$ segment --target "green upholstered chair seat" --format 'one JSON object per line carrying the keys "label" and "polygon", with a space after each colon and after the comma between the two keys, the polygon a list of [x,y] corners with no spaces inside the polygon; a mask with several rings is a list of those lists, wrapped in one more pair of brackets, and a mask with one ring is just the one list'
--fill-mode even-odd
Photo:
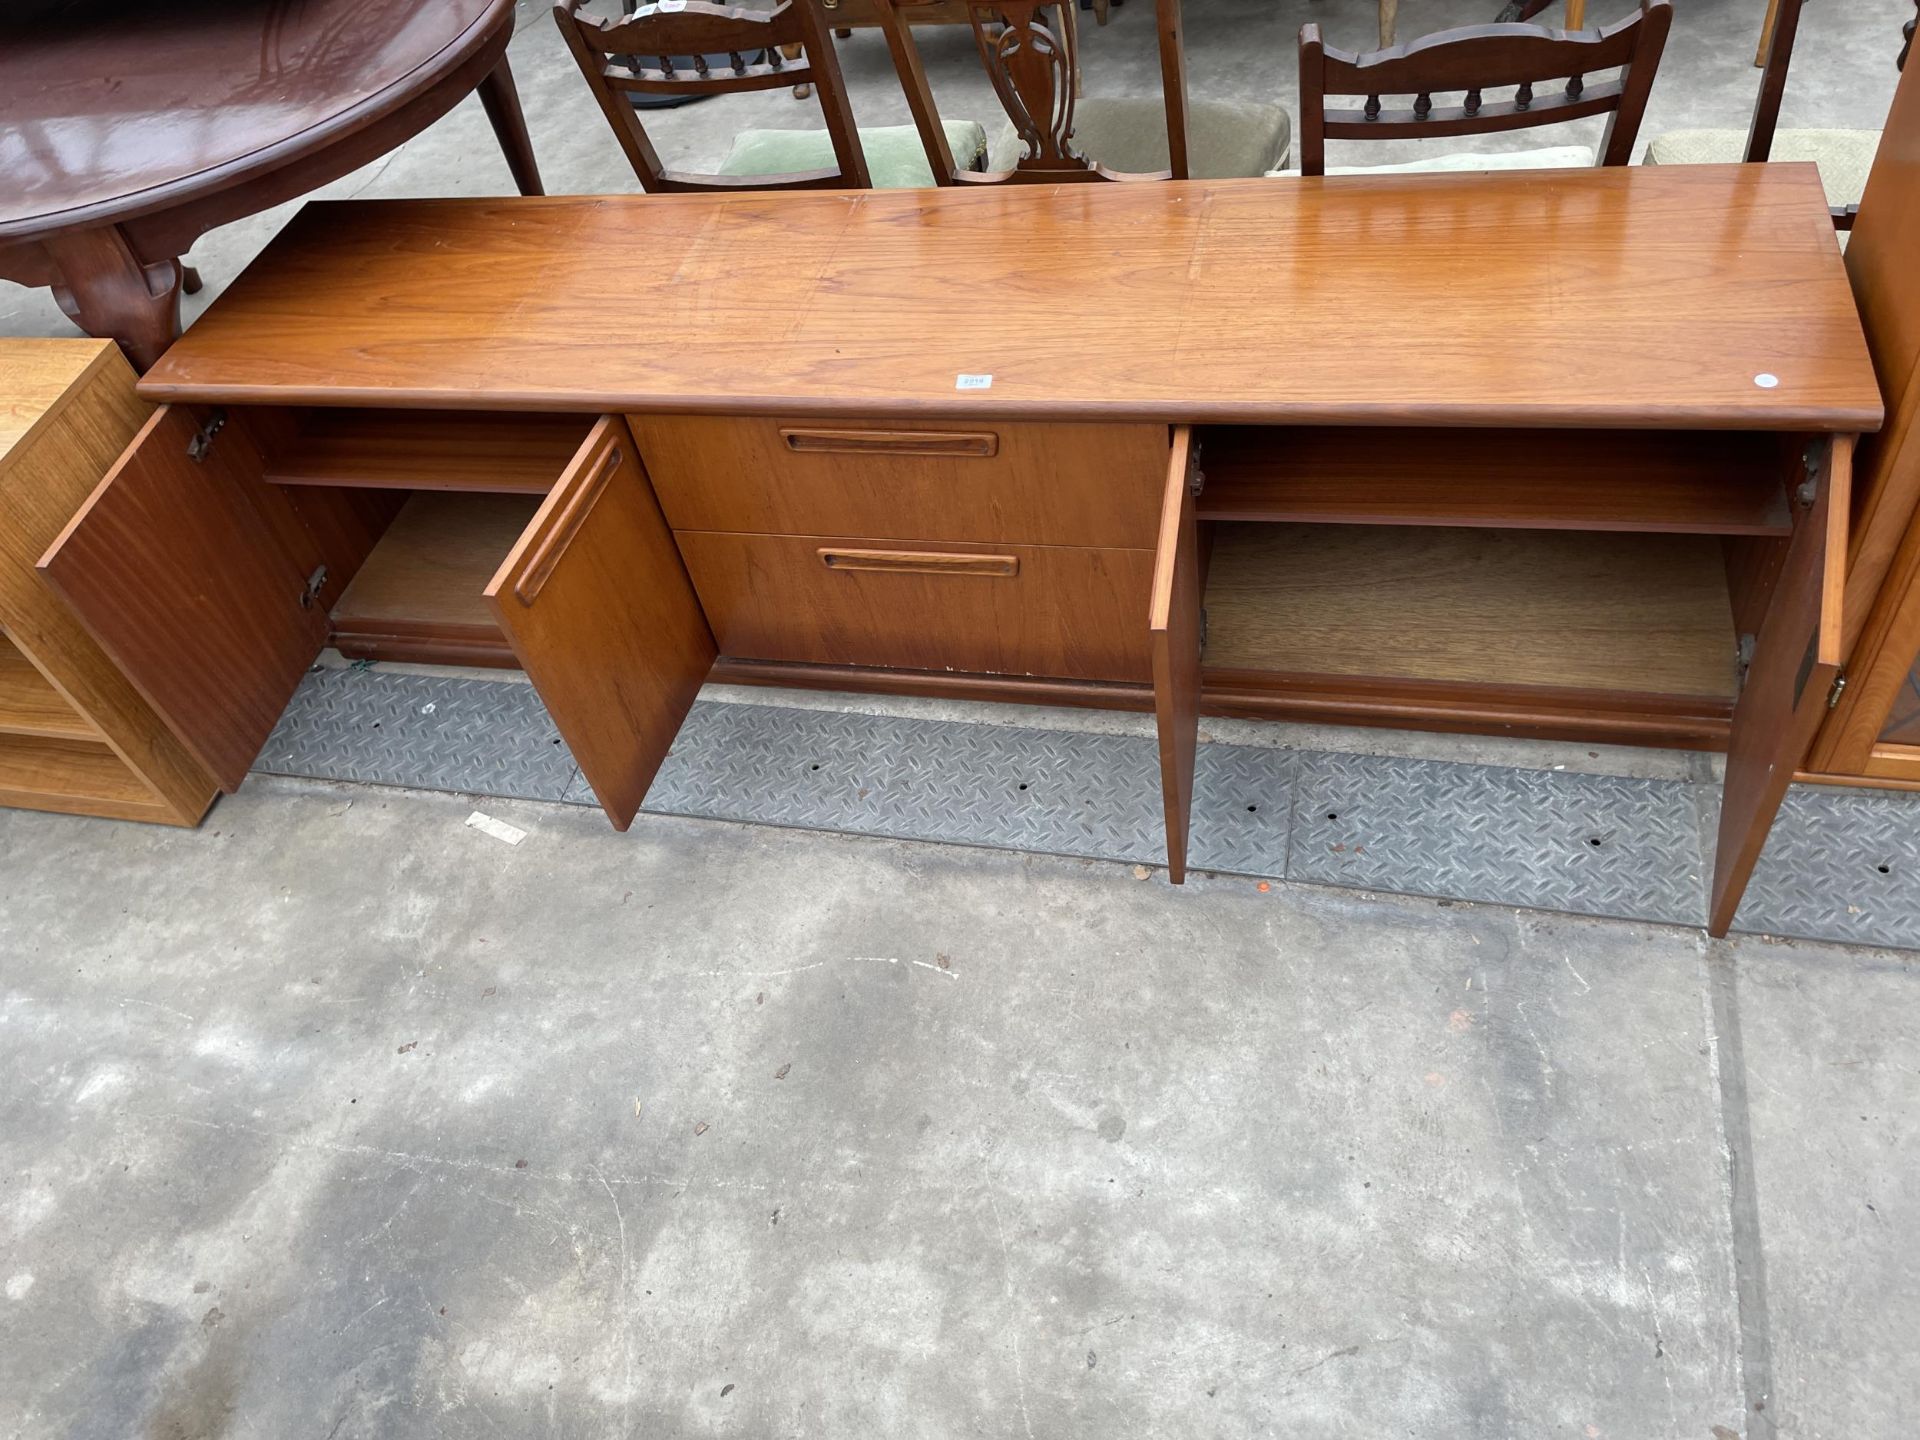
{"label": "green upholstered chair seat", "polygon": [[[1595,165],[1595,153],[1591,148],[1577,145],[1504,152],[1452,152],[1431,156],[1417,161],[1367,166],[1326,166],[1326,175],[1458,172],[1480,172],[1535,169],[1585,168]],[[1298,169],[1271,171],[1271,175],[1298,177]]]}
{"label": "green upholstered chair seat", "polygon": [[[824,130],[753,129],[740,132],[716,173],[734,176],[766,176],[836,168],[830,135]],[[910,126],[859,129],[857,133],[874,188],[929,188],[936,184],[917,130]],[[957,167],[977,169],[988,148],[984,127],[974,121],[942,122]]]}
{"label": "green upholstered chair seat", "polygon": [[[1188,114],[1189,164],[1192,178],[1214,179],[1261,175],[1285,160],[1291,136],[1289,114],[1281,107],[1253,102],[1190,101]],[[1170,168],[1164,102],[1157,97],[1085,98],[1075,105],[1075,146],[1081,153],[1112,171],[1149,174]],[[990,171],[1012,170],[1024,150],[1012,121],[1007,122],[988,148],[987,167]]]}
{"label": "green upholstered chair seat", "polygon": [[[1880,140],[1879,131],[1801,129],[1776,131],[1770,150],[1771,161],[1811,161],[1817,164],[1830,206],[1840,207],[1859,203]],[[1652,141],[1644,159],[1647,164],[1739,163],[1744,156],[1748,136],[1744,130],[1685,130],[1667,133]]]}

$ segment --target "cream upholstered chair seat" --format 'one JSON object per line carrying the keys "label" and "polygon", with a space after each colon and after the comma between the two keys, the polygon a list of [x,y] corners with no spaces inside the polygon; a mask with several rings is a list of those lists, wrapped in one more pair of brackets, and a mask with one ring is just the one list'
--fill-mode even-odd
{"label": "cream upholstered chair seat", "polygon": [[[776,175],[835,168],[835,161],[830,134],[824,130],[753,129],[740,132],[715,173],[736,176]],[[865,158],[873,188],[932,188],[936,183],[916,127],[859,128],[854,134]],[[977,171],[988,148],[985,130],[977,121],[948,121],[941,124],[956,166]]]}
{"label": "cream upholstered chair seat", "polygon": [[[1595,152],[1589,147],[1575,145],[1491,153],[1451,152],[1408,162],[1363,166],[1327,166],[1325,172],[1329,176],[1375,174],[1448,172],[1480,172],[1537,169],[1585,168],[1595,165]],[[1282,169],[1267,172],[1274,177],[1299,177],[1299,169]]]}
{"label": "cream upholstered chair seat", "polygon": [[[1253,102],[1192,100],[1187,108],[1190,177],[1208,179],[1260,176],[1286,160],[1291,140],[1291,118],[1283,107]],[[1152,173],[1169,169],[1166,108],[1161,96],[1142,97],[1091,97],[1080,100],[1074,107],[1074,146],[1083,154],[1112,172]],[[1023,150],[1016,127],[1009,120],[988,145],[987,170],[1001,173],[1013,169]]]}
{"label": "cream upholstered chair seat", "polygon": [[[1838,208],[1859,204],[1878,146],[1881,132],[1868,130],[1800,129],[1775,131],[1768,157],[1771,162],[1811,161],[1818,166],[1830,206]],[[1643,164],[1738,163],[1744,159],[1748,136],[1745,131],[1704,129],[1669,132],[1650,142]]]}

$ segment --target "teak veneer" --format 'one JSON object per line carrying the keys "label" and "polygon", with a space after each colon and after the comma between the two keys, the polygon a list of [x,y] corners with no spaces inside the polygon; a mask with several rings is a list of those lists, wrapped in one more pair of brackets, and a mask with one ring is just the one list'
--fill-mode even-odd
{"label": "teak veneer", "polygon": [[[1845,609],[1850,505],[1853,440],[1882,419],[1873,373],[1812,167],[1681,167],[1574,172],[887,192],[312,205],[149,374],[142,392],[168,403],[42,567],[225,783],[235,782],[320,645],[378,658],[521,664],[616,826],[625,828],[705,678],[1153,709],[1160,740],[1170,876],[1182,879],[1200,716],[1230,713],[1699,746],[1730,753],[1710,923],[1723,934],[1789,778],[1835,688]],[[609,295],[671,341],[607,322]],[[164,603],[193,576],[191,612]]]}
{"label": "teak veneer", "polygon": [[[145,378],[141,394],[160,401],[694,414],[1354,424],[1874,430],[1882,410],[1839,256],[1806,222],[1820,183],[1812,165],[1767,165],[1428,176],[829,193],[312,203]],[[990,375],[985,389],[955,389],[959,375]],[[611,296],[646,324],[617,323]]]}
{"label": "teak veneer", "polygon": [[145,423],[151,409],[135,397],[133,372],[112,342],[96,340],[0,340],[0,805],[184,825],[197,823],[217,793],[213,779],[55,591],[35,571],[35,564]]}

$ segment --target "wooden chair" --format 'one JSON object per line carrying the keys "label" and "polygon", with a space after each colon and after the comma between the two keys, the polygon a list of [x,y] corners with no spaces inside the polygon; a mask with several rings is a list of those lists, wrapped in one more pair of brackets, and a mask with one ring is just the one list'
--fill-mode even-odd
{"label": "wooden chair", "polygon": [[[1746,133],[1731,129],[1699,129],[1668,132],[1651,141],[1644,162],[1654,164],[1810,161],[1818,166],[1836,229],[1849,231],[1879,145],[1881,131],[1838,129],[1777,129],[1802,7],[1802,0],[1774,0],[1761,33],[1764,59],[1756,105]],[[1908,21],[1896,66],[1903,69],[1914,22]]]}
{"label": "wooden chair", "polygon": [[[560,30],[645,190],[652,193],[738,189],[911,187],[935,184],[934,151],[923,148],[913,126],[857,131],[829,32],[813,0],[785,0],[770,11],[756,11],[699,0],[667,0],[640,6],[618,20],[597,20],[579,13],[584,0],[560,0],[553,12]],[[709,95],[791,87],[810,85],[823,111],[826,130],[752,130],[741,132],[715,173],[667,170],[626,97],[630,95]],[[955,152],[979,165],[985,155],[984,128],[963,121],[942,131],[941,165],[951,164]]]}
{"label": "wooden chair", "polygon": [[[1326,175],[1325,142],[1329,139],[1375,140],[1442,137],[1501,132],[1560,123],[1603,114],[1609,116],[1599,153],[1582,146],[1490,154],[1451,153],[1405,164],[1338,168],[1332,173],[1525,168],[1628,164],[1670,26],[1670,0],[1640,0],[1638,12],[1597,32],[1571,33],[1528,24],[1500,24],[1443,31],[1391,49],[1355,55],[1325,47],[1317,25],[1305,25],[1300,33],[1301,174]],[[1413,95],[1410,109],[1383,109],[1381,95]],[[1434,92],[1464,92],[1460,105],[1435,108]],[[1365,99],[1361,109],[1328,109],[1331,97]],[[1516,87],[1512,98],[1486,102],[1485,90]],[[1588,83],[1587,74],[1616,69],[1616,77]],[[1536,87],[1563,81],[1557,93],[1536,95]]]}
{"label": "wooden chair", "polygon": [[[1162,86],[1161,97],[1081,98],[1078,93],[1077,29],[1072,0],[994,0],[966,5],[978,53],[1009,121],[989,143],[985,174],[969,174],[942,153],[934,164],[944,183],[1041,182],[1224,177],[1261,174],[1285,156],[1291,120],[1280,106],[1232,102],[1189,102],[1186,89],[1180,0],[1155,0]],[[943,129],[908,20],[927,0],[876,0],[882,28],[924,145],[932,153],[943,143]]]}

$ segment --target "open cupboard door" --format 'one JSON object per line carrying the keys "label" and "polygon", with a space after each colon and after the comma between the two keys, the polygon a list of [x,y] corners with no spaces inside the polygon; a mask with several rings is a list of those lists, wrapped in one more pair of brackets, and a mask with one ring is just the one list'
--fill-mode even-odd
{"label": "open cupboard door", "polygon": [[328,639],[328,601],[379,532],[374,517],[361,524],[351,499],[317,491],[298,505],[263,480],[264,454],[243,412],[198,411],[176,406],[158,410],[37,563],[39,571],[185,746],[227,792],[237,789],[306,670]]}
{"label": "open cupboard door", "polygon": [[616,830],[627,830],[717,655],[713,637],[623,418],[609,416],[598,422],[484,592],[496,619]]}
{"label": "open cupboard door", "polygon": [[1801,512],[1768,604],[1732,719],[1709,909],[1709,934],[1725,937],[1784,795],[1836,693],[1842,660],[1842,612],[1850,506],[1853,436],[1833,436],[1815,441],[1802,485],[1811,486],[1811,503]]}
{"label": "open cupboard door", "polygon": [[1164,491],[1150,602],[1150,634],[1155,706],[1161,768],[1169,879],[1174,884],[1184,883],[1196,753],[1201,682],[1202,594],[1196,501],[1200,485],[1199,452],[1189,426],[1176,426]]}

